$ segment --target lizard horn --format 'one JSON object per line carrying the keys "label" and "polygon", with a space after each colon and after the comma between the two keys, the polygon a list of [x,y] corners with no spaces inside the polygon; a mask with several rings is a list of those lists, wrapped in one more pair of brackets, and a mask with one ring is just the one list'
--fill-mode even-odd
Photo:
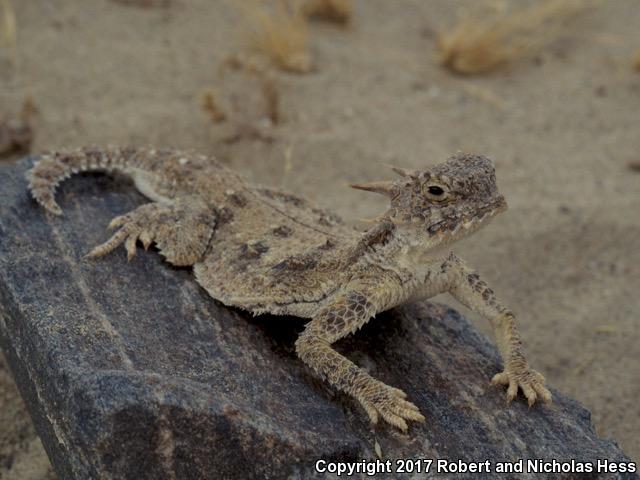
{"label": "lizard horn", "polygon": [[392,165],[385,165],[389,168],[394,172],[401,176],[410,176],[414,174],[415,173],[413,170],[405,169],[404,168]]}
{"label": "lizard horn", "polygon": [[374,182],[359,184],[350,184],[351,188],[363,190],[381,194],[391,197],[392,195],[393,181],[380,181],[378,182]]}

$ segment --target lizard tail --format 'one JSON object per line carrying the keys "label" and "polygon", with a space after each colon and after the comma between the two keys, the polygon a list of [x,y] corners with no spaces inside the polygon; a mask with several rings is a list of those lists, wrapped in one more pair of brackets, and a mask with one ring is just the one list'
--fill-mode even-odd
{"label": "lizard tail", "polygon": [[48,211],[56,215],[61,215],[62,211],[55,199],[55,190],[60,183],[74,174],[87,171],[102,170],[112,171],[116,170],[127,173],[139,163],[142,149],[130,148],[110,148],[106,149],[90,148],[82,148],[77,150],[69,151],[62,150],[57,152],[43,155],[27,173],[26,177],[29,183],[29,190],[36,201]]}

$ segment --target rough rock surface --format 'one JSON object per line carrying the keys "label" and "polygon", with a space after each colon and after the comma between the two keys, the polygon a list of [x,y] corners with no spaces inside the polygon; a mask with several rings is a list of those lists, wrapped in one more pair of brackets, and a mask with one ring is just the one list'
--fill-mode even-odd
{"label": "rough rock surface", "polygon": [[[412,424],[406,436],[384,426],[373,430],[357,404],[314,380],[294,354],[294,340],[305,324],[302,319],[266,316],[253,318],[215,302],[198,286],[187,269],[171,268],[155,251],[142,252],[129,264],[122,249],[97,262],[83,259],[83,254],[107,237],[106,226],[112,217],[126,212],[145,201],[126,181],[99,174],[81,175],[62,185],[58,198],[65,214],[62,218],[51,218],[29,198],[23,176],[34,160],[30,157],[16,165],[0,165],[0,340],[47,451],[61,479],[334,478],[313,470],[317,459],[351,461],[376,458],[375,445],[379,445],[384,459],[421,458],[495,462],[527,459],[629,462],[613,442],[596,437],[587,409],[556,391],[554,405],[529,408],[521,401],[505,406],[504,392],[489,385],[489,378],[501,368],[496,349],[453,309],[427,303],[415,304],[381,314],[355,335],[339,343],[337,348],[388,384],[402,388],[427,417],[425,425]],[[517,474],[517,478],[638,478],[636,474],[535,474]],[[455,474],[432,474],[432,478],[465,478]],[[502,478],[493,472],[475,478]],[[405,478],[396,473],[375,478]]]}

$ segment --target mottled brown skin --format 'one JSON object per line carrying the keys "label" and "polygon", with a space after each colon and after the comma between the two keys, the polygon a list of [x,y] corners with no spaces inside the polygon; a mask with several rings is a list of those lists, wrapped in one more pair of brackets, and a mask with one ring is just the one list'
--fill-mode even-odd
{"label": "mottled brown skin", "polygon": [[528,367],[513,314],[503,305],[484,281],[449,250],[449,245],[473,232],[507,207],[497,188],[492,162],[481,155],[457,154],[441,164],[414,172],[394,168],[400,179],[352,186],[388,196],[391,205],[367,232],[361,233],[346,226],[339,218],[294,195],[250,185],[209,157],[174,150],[87,148],[44,155],[28,174],[29,187],[35,199],[53,215],[62,213],[54,198],[56,186],[75,172],[91,170],[118,170],[132,177],[138,189],[153,201],[113,220],[109,227],[118,229],[111,239],[93,249],[88,256],[101,257],[123,243],[130,260],[135,254],[138,239],[146,249],[153,241],[171,264],[193,267],[198,282],[217,300],[258,314],[266,312],[312,318],[296,343],[296,352],[321,378],[357,399],[375,424],[381,418],[405,432],[408,420],[425,421],[422,415],[401,390],[383,384],[330,347],[339,339],[359,329],[376,314],[407,301],[423,299],[446,292],[490,320],[506,367],[493,377],[493,383],[507,386],[507,400],[512,401],[520,388],[530,404],[552,400],[542,375]]}

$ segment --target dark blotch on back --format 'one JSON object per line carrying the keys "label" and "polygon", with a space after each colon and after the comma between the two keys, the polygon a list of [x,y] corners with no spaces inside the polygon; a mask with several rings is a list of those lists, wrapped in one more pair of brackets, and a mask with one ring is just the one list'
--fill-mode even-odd
{"label": "dark blotch on back", "polygon": [[224,207],[216,209],[216,227],[218,228],[225,224],[226,224],[232,221],[234,216],[232,210],[227,207]]}
{"label": "dark blotch on back", "polygon": [[286,203],[290,203],[297,207],[301,207],[305,204],[304,200],[298,197],[291,194],[282,193],[281,197]]}
{"label": "dark blotch on back", "polygon": [[269,250],[268,245],[263,241],[249,243],[251,244],[246,243],[240,246],[240,256],[243,258],[252,259],[256,259],[260,257]]}
{"label": "dark blotch on back", "polygon": [[342,224],[343,222],[341,218],[334,214],[317,208],[312,208],[313,213],[318,216],[317,222],[321,225],[330,227],[338,224]]}
{"label": "dark blotch on back", "polygon": [[274,199],[278,199],[286,203],[290,203],[297,207],[300,207],[306,204],[305,200],[292,194],[275,190],[267,189],[260,189],[259,191],[263,194],[269,198]]}
{"label": "dark blotch on back", "polygon": [[283,238],[289,237],[293,232],[293,230],[289,227],[285,225],[284,225],[276,227],[272,231],[272,232],[275,236]]}
{"label": "dark blotch on back", "polygon": [[275,265],[273,268],[274,271],[279,273],[289,271],[300,271],[309,270],[315,268],[318,262],[317,256],[309,253],[305,254],[292,256]]}
{"label": "dark blotch on back", "polygon": [[327,238],[324,244],[321,245],[317,248],[320,250],[330,250],[334,249],[337,245],[335,241],[329,238]]}
{"label": "dark blotch on back", "polygon": [[234,193],[227,194],[226,197],[228,198],[232,205],[241,208],[245,207],[248,203],[247,199],[241,194],[239,193],[234,192]]}

